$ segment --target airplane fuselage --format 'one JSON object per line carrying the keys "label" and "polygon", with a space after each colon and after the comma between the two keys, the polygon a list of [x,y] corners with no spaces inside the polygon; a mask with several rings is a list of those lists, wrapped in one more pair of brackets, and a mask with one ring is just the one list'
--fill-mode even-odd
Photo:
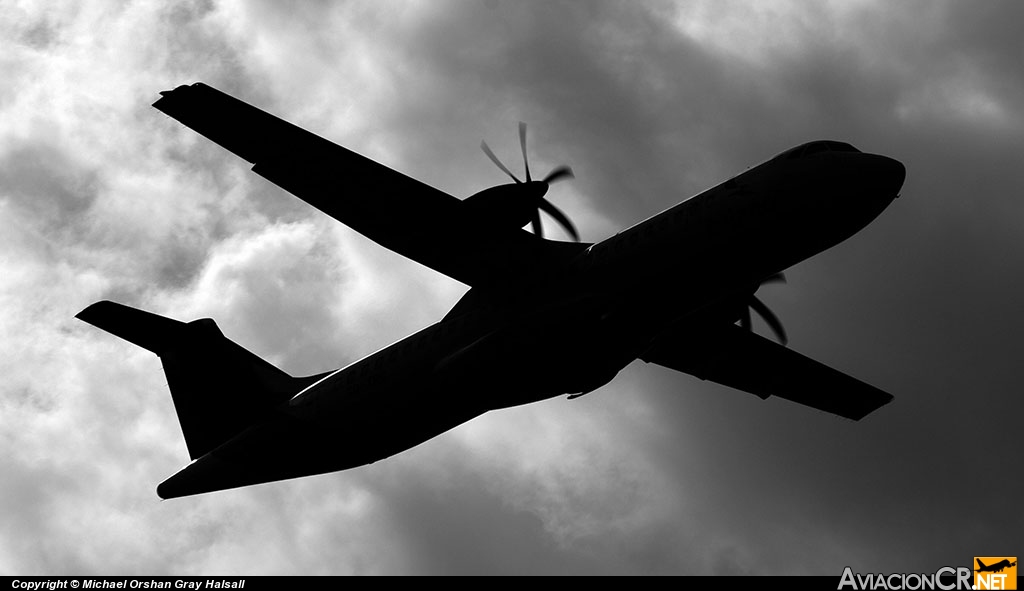
{"label": "airplane fuselage", "polygon": [[811,143],[786,152],[599,243],[580,246],[566,264],[539,270],[535,275],[487,291],[471,290],[443,320],[329,375],[301,391],[263,423],[255,425],[190,466],[190,480],[169,479],[157,491],[164,497],[195,493],[190,482],[202,482],[205,490],[252,484],[252,473],[266,481],[347,469],[375,462],[410,448],[486,412],[566,394],[582,395],[602,386],[645,351],[662,332],[713,321],[735,322],[738,303],[753,293],[761,280],[841,242],[867,225],[895,198],[904,177],[903,166],[892,159],[853,150],[810,149]]}
{"label": "airplane fuselage", "polygon": [[[158,496],[171,498],[352,468],[397,454],[485,412],[563,395],[581,396],[611,381],[622,368],[636,359],[768,399],[773,396],[857,422],[893,400],[893,395],[786,347],[783,325],[754,293],[762,283],[781,280],[781,271],[848,238],[868,224],[896,197],[906,174],[902,164],[884,156],[865,154],[842,142],[818,141],[798,146],[597,244],[581,244],[572,221],[545,197],[551,183],[574,176],[569,166],[558,166],[538,181],[529,174],[525,125],[519,125],[525,181],[516,176],[482,143],[483,152],[513,180],[462,200],[339,145],[201,82],[161,92],[153,106],[251,164],[253,172],[382,246],[472,287],[441,321],[342,369],[311,376],[292,376],[226,337],[211,318],[184,322],[112,301],[95,302],[75,317],[159,355],[192,463],[158,485]],[[560,225],[575,242],[543,240],[542,211]],[[765,320],[779,344],[750,331],[752,310]]]}
{"label": "airplane fuselage", "polygon": [[[849,151],[823,151],[798,157],[783,154],[586,249],[555,277],[544,275],[503,291],[499,305],[488,298],[330,375],[292,398],[286,411],[298,419],[360,440],[379,439],[380,445],[360,446],[380,452],[374,458],[352,453],[338,470],[381,459],[432,437],[486,411],[538,401],[559,395],[587,393],[607,383],[650,344],[666,326],[676,322],[699,321],[703,313],[722,314],[716,305],[753,292],[759,281],[840,242],[869,224],[894,198],[903,178],[903,166],[885,157]],[[347,437],[339,435],[337,445],[345,447]]]}

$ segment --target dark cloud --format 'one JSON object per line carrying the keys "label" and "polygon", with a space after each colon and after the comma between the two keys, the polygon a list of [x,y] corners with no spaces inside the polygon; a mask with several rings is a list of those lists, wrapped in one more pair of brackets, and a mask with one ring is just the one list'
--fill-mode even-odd
{"label": "dark cloud", "polygon": [[[868,14],[848,23],[859,35],[838,39],[805,30],[792,51],[771,55],[765,64],[749,64],[713,52],[681,37],[643,8],[615,10],[605,24],[601,8],[580,11],[576,5],[516,14],[516,27],[477,9],[428,23],[414,43],[416,56],[460,83],[447,93],[459,105],[460,91],[484,87],[499,114],[504,100],[548,115],[543,121],[572,139],[573,162],[590,202],[626,223],[639,219],[709,183],[791,144],[817,137],[835,137],[904,159],[911,173],[904,196],[865,235],[799,268],[799,276],[822,287],[790,286],[798,291],[784,316],[795,328],[795,346],[900,394],[889,413],[838,437],[834,425],[801,409],[757,407],[746,414],[700,402],[686,413],[718,418],[697,430],[715,445],[707,452],[718,464],[705,481],[701,470],[678,473],[679,480],[703,480],[715,496],[704,500],[712,513],[705,531],[734,530],[738,540],[725,549],[739,557],[713,563],[727,570],[838,572],[843,561],[901,569],[909,562],[924,570],[960,560],[980,544],[1012,545],[1013,516],[980,525],[969,507],[993,507],[1008,516],[1022,483],[1012,472],[995,471],[999,487],[979,488],[966,467],[994,449],[1013,449],[1011,420],[1022,408],[1012,393],[1017,382],[1013,338],[1021,316],[1013,303],[1021,292],[1017,276],[1020,180],[1011,170],[1020,139],[1020,121],[1015,106],[1019,75],[993,55],[1015,56],[1015,40],[1001,50],[974,38],[959,44],[943,34],[957,29],[958,17],[942,7],[931,7],[940,28],[908,32],[903,27],[912,8],[893,10],[891,26]],[[790,530],[804,561],[774,547],[776,531]],[[935,48],[934,63],[919,63],[918,41]],[[716,396],[729,394],[674,378],[673,383]],[[985,18],[1012,21],[1014,8]],[[465,47],[497,47],[497,53],[460,51]],[[982,409],[993,407],[1008,411],[994,418]],[[679,411],[668,413],[666,423],[679,424]],[[827,331],[813,321],[830,320]]]}

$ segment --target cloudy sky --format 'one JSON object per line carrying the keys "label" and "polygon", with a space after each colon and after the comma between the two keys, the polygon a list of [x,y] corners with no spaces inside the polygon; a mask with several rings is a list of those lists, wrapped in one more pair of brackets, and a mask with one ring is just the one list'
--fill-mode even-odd
{"label": "cloudy sky", "polygon": [[[0,469],[0,572],[12,574],[743,573],[929,572],[982,555],[1021,554],[1023,485],[1019,461],[1024,318],[1024,182],[1020,162],[1024,147],[1024,3],[856,0],[838,2],[444,2],[40,2],[11,0],[0,3]],[[789,284],[765,287],[760,294],[787,324],[793,348],[894,393],[896,401],[858,424],[778,400],[766,401],[636,362],[611,384],[572,403],[561,399],[486,415],[395,458],[348,472],[170,501],[159,501],[154,487],[188,461],[158,358],[72,318],[98,299],[111,299],[184,320],[213,316],[229,337],[295,375],[341,366],[437,320],[466,288],[373,244],[249,172],[241,161],[150,107],[160,90],[202,80],[462,198],[506,179],[478,150],[482,137],[517,171],[516,121],[529,121],[534,170],[570,164],[578,176],[550,193],[591,242],[606,237],[797,143],[829,137],[897,158],[909,168],[903,196],[860,235],[788,271]]]}

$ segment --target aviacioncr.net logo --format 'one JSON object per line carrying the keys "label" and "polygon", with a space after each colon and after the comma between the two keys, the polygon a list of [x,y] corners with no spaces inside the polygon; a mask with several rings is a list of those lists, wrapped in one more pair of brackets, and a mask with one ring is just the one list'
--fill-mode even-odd
{"label": "aviacioncr.net logo", "polygon": [[974,569],[975,575],[974,588],[980,591],[987,590],[1015,590],[1017,586],[1017,557],[975,557],[975,564]]}
{"label": "aviacioncr.net logo", "polygon": [[970,568],[964,567],[947,567],[939,568],[934,574],[900,573],[895,573],[887,575],[879,574],[854,574],[849,566],[844,569],[839,585],[837,590],[863,591],[874,590],[900,591],[933,590],[950,591],[955,589],[971,590],[972,586],[971,578],[972,572]]}

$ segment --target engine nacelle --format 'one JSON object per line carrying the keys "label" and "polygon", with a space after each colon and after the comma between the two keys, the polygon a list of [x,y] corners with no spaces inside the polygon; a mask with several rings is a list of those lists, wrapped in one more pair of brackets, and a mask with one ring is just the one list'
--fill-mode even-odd
{"label": "engine nacelle", "polygon": [[488,188],[469,197],[462,202],[471,211],[470,216],[482,224],[493,227],[505,227],[522,228],[536,218],[539,201],[547,191],[547,184],[539,180],[525,183],[511,183]]}

